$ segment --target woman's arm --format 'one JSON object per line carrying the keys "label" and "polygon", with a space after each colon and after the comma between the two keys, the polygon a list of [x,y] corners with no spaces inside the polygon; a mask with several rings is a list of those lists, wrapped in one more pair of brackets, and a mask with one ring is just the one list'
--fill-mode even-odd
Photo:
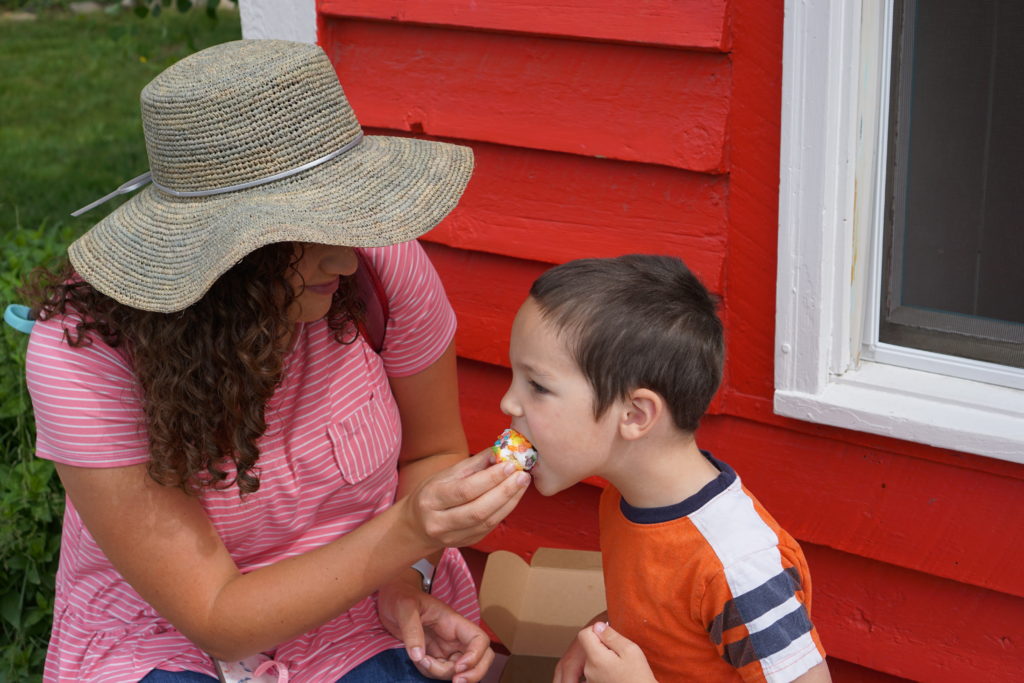
{"label": "woman's arm", "polygon": [[88,530],[115,567],[149,604],[199,647],[221,660],[239,659],[267,649],[307,631],[340,614],[417,559],[447,545],[470,543],[482,537],[507,514],[524,489],[524,484],[501,467],[487,467],[487,457],[475,457],[423,483],[402,501],[348,534],[320,548],[245,574],[239,571],[198,501],[178,489],[161,486],[148,477],[145,465],[96,469],[57,464],[57,472]]}
{"label": "woman's arm", "polygon": [[[456,681],[478,681],[484,676],[493,659],[486,633],[448,606],[421,593],[419,574],[410,569],[380,589],[378,607],[382,622],[389,631],[405,643],[407,651],[421,672],[431,677],[452,678]],[[403,439],[400,455],[398,497],[402,497],[436,472],[467,458],[467,445],[459,412],[455,349],[453,341],[438,360],[422,371],[411,376],[392,378],[391,385],[401,416]],[[439,561],[440,553],[434,553],[427,558],[436,565]]]}
{"label": "woman's arm", "polygon": [[416,488],[418,484],[433,474],[457,463],[467,457],[468,449],[459,411],[455,345],[453,340],[442,355],[424,370],[411,376],[391,378],[390,384],[401,415],[402,443],[399,459],[399,484],[396,498],[401,498]]}

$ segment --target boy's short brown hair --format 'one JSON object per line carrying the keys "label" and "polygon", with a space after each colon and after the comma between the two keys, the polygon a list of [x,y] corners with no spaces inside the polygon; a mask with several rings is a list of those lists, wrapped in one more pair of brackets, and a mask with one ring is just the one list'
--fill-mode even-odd
{"label": "boy's short brown hair", "polygon": [[637,388],[648,388],[663,397],[678,429],[694,432],[721,380],[724,351],[723,326],[716,312],[718,302],[679,258],[653,255],[627,255],[616,258],[576,260],[553,268],[536,280],[530,291],[545,320],[559,331],[576,363],[595,391],[594,416],[599,417],[617,400]]}

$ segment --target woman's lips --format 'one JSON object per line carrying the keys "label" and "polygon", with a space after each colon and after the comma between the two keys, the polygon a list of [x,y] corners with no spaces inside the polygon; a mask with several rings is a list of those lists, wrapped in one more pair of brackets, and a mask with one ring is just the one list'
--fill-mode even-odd
{"label": "woman's lips", "polygon": [[332,295],[337,289],[339,285],[339,280],[335,279],[327,283],[316,285],[311,285],[307,284],[304,289],[315,294],[324,295]]}

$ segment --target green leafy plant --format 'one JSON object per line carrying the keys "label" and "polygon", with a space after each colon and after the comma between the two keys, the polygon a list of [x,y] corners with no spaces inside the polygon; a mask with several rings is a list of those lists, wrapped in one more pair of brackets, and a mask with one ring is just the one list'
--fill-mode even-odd
{"label": "green leafy plant", "polygon": [[[133,9],[137,16],[144,17],[151,13],[154,16],[159,16],[163,8],[172,5],[172,0],[136,0]],[[200,6],[205,4],[206,14],[211,18],[216,18],[220,0],[204,0],[201,2],[194,3],[190,0],[174,0],[174,4],[179,12],[188,12],[195,6]],[[238,0],[230,0],[237,5]]]}
{"label": "green leafy plant", "polygon": [[[36,266],[57,267],[69,243],[117,204],[117,200],[77,220],[67,214],[145,170],[147,163],[138,110],[138,92],[156,74],[185,55],[210,45],[241,38],[237,14],[213,22],[202,12],[170,12],[141,21],[129,12],[81,16],[49,11],[30,23],[0,23],[0,190],[0,310],[21,300],[16,291]],[[26,336],[0,323],[0,683],[40,680],[51,627],[64,497],[52,463],[34,457],[35,425],[24,379]]]}
{"label": "green leafy plant", "polygon": [[[0,510],[0,679],[24,680],[23,673],[40,671],[50,630],[54,596],[53,583],[59,555],[60,527],[64,506],[63,495],[52,464],[34,457],[35,432],[31,409],[23,379],[24,360],[28,337],[5,326],[0,339]],[[35,264],[57,262],[61,244],[70,237],[70,230],[41,227],[27,231],[17,224],[7,235],[0,284],[0,301],[16,300],[15,290]]]}
{"label": "green leafy plant", "polygon": [[[163,8],[169,7],[173,4],[179,12],[189,12],[195,7],[205,6],[206,14],[212,18],[216,18],[220,0],[200,0],[196,2],[189,0],[133,0],[130,6],[137,16],[144,17],[148,15],[159,16]],[[54,10],[65,10],[69,8],[73,0],[0,0],[0,8],[9,11],[23,10],[37,13]],[[123,5],[122,0],[94,0],[99,4],[105,6],[108,12],[117,12]],[[231,0],[237,7],[238,0]]]}

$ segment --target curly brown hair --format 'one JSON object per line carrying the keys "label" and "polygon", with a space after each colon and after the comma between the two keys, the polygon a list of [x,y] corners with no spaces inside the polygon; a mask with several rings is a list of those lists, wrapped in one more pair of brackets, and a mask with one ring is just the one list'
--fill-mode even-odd
{"label": "curly brown hair", "polygon": [[[146,421],[150,452],[149,475],[162,485],[175,486],[197,496],[204,488],[225,489],[237,483],[241,497],[259,490],[258,440],[266,430],[265,406],[282,379],[285,345],[295,325],[286,314],[296,295],[289,279],[303,253],[302,245],[288,242],[268,245],[249,254],[217,280],[201,300],[177,313],[155,313],[124,306],[86,283],[67,261],[55,272],[39,268],[22,292],[32,303],[33,316],[41,320],[73,313],[80,317],[73,330],[65,326],[63,335],[71,348],[91,345],[94,335],[112,347],[125,347],[137,378]],[[343,277],[326,318],[338,343],[352,343],[358,334],[355,323],[364,316],[353,278]]]}

